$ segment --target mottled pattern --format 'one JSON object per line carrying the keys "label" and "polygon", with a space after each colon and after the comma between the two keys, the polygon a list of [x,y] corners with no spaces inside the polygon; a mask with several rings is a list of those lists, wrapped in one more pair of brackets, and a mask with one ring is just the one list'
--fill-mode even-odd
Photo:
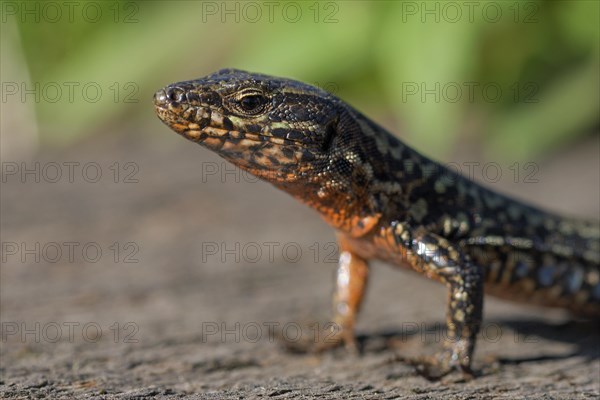
{"label": "mottled pattern", "polygon": [[447,318],[450,336],[445,349],[427,365],[446,371],[455,366],[468,373],[482,316],[483,292],[542,305],[565,307],[580,315],[600,316],[600,229],[598,224],[558,217],[491,191],[422,156],[335,96],[300,82],[234,70],[222,70],[205,78],[170,85],[155,94],[156,112],[162,121],[181,135],[212,150],[241,168],[272,183],[318,211],[338,232],[342,249],[334,306],[335,320],[340,326],[339,340],[354,348],[352,331],[367,279],[368,260],[376,258],[413,269],[446,285],[449,290]]}

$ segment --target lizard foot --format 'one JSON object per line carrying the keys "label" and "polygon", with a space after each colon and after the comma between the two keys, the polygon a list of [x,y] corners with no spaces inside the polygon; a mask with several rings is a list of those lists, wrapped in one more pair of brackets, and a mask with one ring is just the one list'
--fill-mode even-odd
{"label": "lizard foot", "polygon": [[279,331],[277,336],[279,341],[286,350],[295,353],[307,353],[320,354],[342,347],[353,355],[359,353],[356,339],[351,329],[344,329],[337,323],[329,322],[324,324],[314,323],[307,324],[306,329],[301,329],[308,334],[302,335],[298,338],[291,338]]}
{"label": "lizard foot", "polygon": [[418,374],[432,381],[440,380],[450,374],[457,371],[462,373],[462,377],[461,381],[469,381],[473,379],[475,375],[468,362],[460,361],[455,352],[450,349],[445,349],[431,356],[427,356],[410,358],[406,358],[403,360],[414,366]]}
{"label": "lizard foot", "polygon": [[352,329],[345,328],[339,324],[333,323],[329,323],[321,330],[320,335],[322,339],[315,343],[316,345],[314,349],[316,353],[322,353],[343,346],[346,351],[354,355],[359,355],[359,347],[356,338]]}

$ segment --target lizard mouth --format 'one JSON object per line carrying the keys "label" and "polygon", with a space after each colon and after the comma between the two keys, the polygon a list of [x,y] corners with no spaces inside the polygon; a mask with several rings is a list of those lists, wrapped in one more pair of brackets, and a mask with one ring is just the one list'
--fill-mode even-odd
{"label": "lizard mouth", "polygon": [[191,122],[174,113],[168,106],[156,106],[156,112],[159,118],[164,123],[176,132],[187,139],[199,143],[217,140],[234,144],[249,145],[255,145],[263,143],[268,143],[283,146],[301,146],[304,144],[300,141],[287,139],[263,134],[255,132],[244,132],[233,129],[227,129],[223,127],[213,126],[210,117],[200,119],[198,122]]}
{"label": "lizard mouth", "polygon": [[207,139],[213,138],[223,140],[227,142],[243,144],[246,142],[254,144],[269,143],[282,146],[302,145],[300,141],[295,141],[253,132],[242,132],[234,130],[230,130],[211,126],[207,126],[199,129],[194,125],[198,124],[191,124],[193,125],[183,129],[180,133],[189,139],[197,142],[201,142]]}
{"label": "lizard mouth", "polygon": [[206,105],[199,106],[176,102],[168,98],[164,90],[159,90],[154,96],[155,111],[160,120],[176,132],[187,139],[199,143],[218,140],[232,144],[249,145],[253,146],[263,143],[269,143],[282,146],[305,146],[302,141],[279,137],[256,132],[245,132],[235,129],[230,122],[226,124],[219,110]]}

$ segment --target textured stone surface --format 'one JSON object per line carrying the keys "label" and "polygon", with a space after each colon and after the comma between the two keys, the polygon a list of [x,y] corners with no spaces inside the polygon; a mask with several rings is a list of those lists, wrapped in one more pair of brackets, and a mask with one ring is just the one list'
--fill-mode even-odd
{"label": "textured stone surface", "polygon": [[[310,321],[327,321],[335,256],[334,235],[314,213],[269,186],[235,171],[208,152],[165,134],[95,137],[66,151],[43,153],[38,162],[98,162],[104,177],[96,184],[76,177],[74,183],[19,182],[12,178],[2,185],[2,241],[41,247],[50,243],[80,242],[71,261],[66,253],[53,263],[49,252],[36,263],[32,256],[9,255],[2,265],[0,286],[2,333],[0,398],[103,398],[107,399],[184,398],[230,399],[245,398],[416,398],[488,398],[509,399],[597,398],[600,393],[599,326],[570,320],[560,311],[536,309],[487,298],[484,328],[474,361],[483,376],[464,384],[457,375],[440,382],[429,382],[402,361],[402,357],[433,353],[441,343],[444,315],[445,289],[410,272],[398,271],[381,264],[374,264],[370,290],[358,326],[363,353],[356,357],[340,350],[321,356],[298,354],[285,350],[277,336],[286,335],[289,342],[311,339],[315,333]],[[526,197],[568,210],[567,194],[552,192],[560,182],[571,182],[569,176],[543,174],[539,184],[508,187]],[[110,166],[117,161],[123,175],[132,171],[123,165],[132,161],[138,166],[137,183],[114,183]],[[591,145],[567,163],[576,171],[598,161]],[[97,262],[88,262],[80,252],[85,243],[96,243],[104,253]],[[583,206],[575,213],[592,215]],[[116,263],[113,243],[120,247]],[[122,262],[127,255],[138,263]],[[217,168],[217,175],[202,174]],[[589,211],[597,206],[592,196]]]}

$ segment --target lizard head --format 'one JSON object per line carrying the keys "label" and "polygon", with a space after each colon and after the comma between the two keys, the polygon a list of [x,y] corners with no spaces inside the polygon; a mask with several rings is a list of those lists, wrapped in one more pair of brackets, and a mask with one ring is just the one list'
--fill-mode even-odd
{"label": "lizard head", "polygon": [[290,174],[297,175],[314,167],[316,161],[325,159],[333,137],[338,116],[331,101],[323,101],[332,96],[326,92],[312,86],[295,81],[230,69],[225,69],[197,80],[181,82],[169,85],[154,95],[154,102],[157,115],[167,125],[179,134],[212,150],[233,163],[267,180],[290,179]]}
{"label": "lizard head", "polygon": [[[186,138],[208,148],[239,167],[279,187],[320,211],[330,219],[348,220],[347,214],[364,215],[363,207],[371,206],[367,189],[373,177],[373,166],[367,155],[379,153],[371,150],[375,145],[372,138],[365,137],[355,111],[333,95],[320,89],[297,81],[230,69],[226,69],[196,80],[172,84],[158,91],[153,97],[157,115],[169,127]],[[340,226],[339,220],[332,222]]]}

